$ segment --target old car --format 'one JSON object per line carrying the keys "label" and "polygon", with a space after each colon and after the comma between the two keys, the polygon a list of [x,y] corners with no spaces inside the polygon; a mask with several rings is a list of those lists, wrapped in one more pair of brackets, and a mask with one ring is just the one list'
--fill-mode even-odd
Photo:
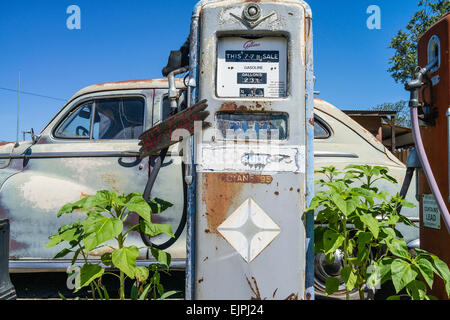
{"label": "old car", "polygon": [[[159,123],[169,113],[168,80],[136,80],[93,85],[79,91],[69,100],[42,131],[30,141],[23,141],[18,144],[10,143],[0,146],[0,219],[6,218],[11,221],[10,270],[17,273],[40,272],[65,272],[70,263],[70,258],[51,260],[61,248],[44,249],[49,237],[62,225],[69,223],[77,218],[73,216],[56,217],[58,210],[66,203],[76,201],[99,190],[113,190],[121,194],[143,191],[149,175],[149,157],[141,161],[138,156],[139,149],[138,138],[142,132]],[[386,166],[399,182],[398,186],[380,186],[391,194],[399,193],[407,168],[371,134],[336,107],[320,99],[315,99],[315,169],[332,165],[341,170],[350,164],[364,164]],[[175,231],[179,227],[184,206],[180,149],[175,145],[170,150],[151,195],[171,202],[175,205],[159,217],[155,217],[158,223],[170,223]],[[329,266],[319,255],[316,259],[316,279],[318,291],[323,290],[323,283],[328,275],[339,276],[340,265]],[[183,269],[185,264],[186,238],[184,233],[167,251],[173,256],[172,269]],[[401,227],[407,241],[418,239],[418,229]],[[419,210],[405,209],[403,214],[417,221]],[[143,246],[140,235],[129,236],[130,245]],[[417,205],[414,182],[406,198]],[[149,256],[147,249],[141,249],[140,263],[145,263]],[[182,80],[177,80],[177,86],[183,96],[185,88]],[[102,251],[91,251],[92,259],[102,255]],[[163,236],[153,241],[157,244],[168,240]]]}

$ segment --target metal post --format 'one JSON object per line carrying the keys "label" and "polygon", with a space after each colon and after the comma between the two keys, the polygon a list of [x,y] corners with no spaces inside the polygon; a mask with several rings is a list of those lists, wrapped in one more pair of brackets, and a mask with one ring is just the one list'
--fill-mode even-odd
{"label": "metal post", "polygon": [[11,282],[9,274],[9,248],[10,226],[8,220],[0,220],[0,300],[14,300],[17,298],[14,286]]}
{"label": "metal post", "polygon": [[20,97],[21,83],[20,85],[21,79],[21,72],[19,69],[18,86],[18,93],[17,112],[17,122],[16,143],[15,147],[18,147],[19,145],[19,140],[20,122]]}

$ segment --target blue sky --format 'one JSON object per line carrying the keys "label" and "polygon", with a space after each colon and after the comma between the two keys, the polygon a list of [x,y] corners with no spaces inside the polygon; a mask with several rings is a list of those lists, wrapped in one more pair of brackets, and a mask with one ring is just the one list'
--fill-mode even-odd
{"label": "blue sky", "polygon": [[[81,88],[94,83],[124,80],[161,77],[161,69],[166,63],[170,50],[179,48],[189,33],[190,15],[197,0],[70,0],[58,0],[24,1],[0,1],[0,88],[17,89],[18,71],[22,74],[21,86],[24,91],[65,100]],[[399,101],[408,97],[401,84],[395,83],[387,72],[388,60],[392,53],[387,47],[391,39],[399,29],[404,28],[416,10],[418,0],[310,0],[314,18],[316,90],[321,91],[320,98],[327,100],[342,109],[367,109],[382,103]],[[38,133],[62,106],[64,101],[26,95],[21,95],[21,131],[33,128]],[[16,117],[17,93],[0,89],[0,140],[14,141],[16,134]],[[66,26],[67,14],[65,9],[73,3],[81,8],[81,30],[68,30]],[[381,9],[381,30],[369,30],[365,24],[369,16],[366,11],[370,5],[378,5]]]}

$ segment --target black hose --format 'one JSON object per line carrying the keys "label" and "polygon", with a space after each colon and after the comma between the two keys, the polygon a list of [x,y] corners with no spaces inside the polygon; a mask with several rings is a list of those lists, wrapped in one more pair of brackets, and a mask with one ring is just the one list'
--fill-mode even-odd
{"label": "black hose", "polygon": [[[165,250],[171,247],[180,237],[186,225],[187,219],[187,185],[184,179],[186,170],[185,164],[183,162],[182,167],[183,195],[184,200],[182,217],[179,225],[175,233],[174,232],[174,237],[170,239],[162,244],[158,245],[154,244],[146,234],[140,229],[139,230],[142,240],[147,247],[151,247],[160,250]],[[152,176],[151,176],[144,192],[144,199],[148,202],[150,199],[150,194],[154,184],[156,178],[152,179]],[[156,164],[154,169],[158,171],[155,175],[156,177],[167,153],[167,151],[165,152],[163,151]],[[144,218],[139,217],[140,224]]]}
{"label": "black hose", "polygon": [[[401,190],[400,195],[402,199],[406,199],[407,194],[411,184],[415,172],[415,168],[407,168],[405,179]],[[397,210],[398,214],[400,214],[403,207],[404,206],[399,206]]]}

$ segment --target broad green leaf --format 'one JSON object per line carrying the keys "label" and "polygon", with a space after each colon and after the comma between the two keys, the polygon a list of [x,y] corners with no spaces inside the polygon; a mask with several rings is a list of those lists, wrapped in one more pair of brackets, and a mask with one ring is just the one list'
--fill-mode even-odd
{"label": "broad green leaf", "polygon": [[383,258],[378,264],[378,269],[380,273],[381,283],[382,284],[386,283],[386,282],[391,280],[391,267],[392,263],[395,259],[388,257],[387,258]]}
{"label": "broad green leaf", "polygon": [[149,269],[146,267],[136,267],[136,278],[141,282],[143,282],[147,280],[149,276]]}
{"label": "broad green leaf", "polygon": [[104,208],[112,206],[113,204],[118,198],[117,194],[115,192],[108,190],[101,190],[103,191],[98,191],[94,197],[92,199],[92,204],[95,204],[89,208],[88,208],[86,204],[85,204],[84,208],[87,209],[93,208],[94,206],[102,208]]}
{"label": "broad green leaf", "polygon": [[316,226],[314,230],[314,239],[315,245],[314,247],[315,251],[315,255],[324,251],[323,240],[323,236],[325,232],[327,229],[326,227],[318,226]]}
{"label": "broad green leaf", "polygon": [[338,279],[333,277],[329,277],[326,281],[326,293],[327,295],[331,295],[338,291],[339,289],[340,283]]}
{"label": "broad green leaf", "polygon": [[117,250],[112,253],[112,261],[114,265],[128,276],[129,278],[134,279],[136,276],[136,261],[139,255],[139,249],[134,246],[132,247],[125,247],[121,249]]}
{"label": "broad green leaf", "polygon": [[67,214],[71,213],[76,210],[79,209],[83,208],[84,205],[86,201],[86,198],[84,198],[74,203],[69,203],[64,205],[59,211],[57,216],[58,218],[65,214]]}
{"label": "broad green leaf", "polygon": [[172,231],[171,225],[169,224],[154,224],[144,220],[145,221],[141,221],[141,226],[140,224],[141,229],[144,233],[150,237],[155,237],[162,234],[166,234],[172,238],[174,238],[175,237]]}
{"label": "broad green leaf", "polygon": [[373,238],[373,234],[368,232],[362,232],[358,233],[358,243],[366,245],[367,244],[371,242],[372,242]]}
{"label": "broad green leaf", "polygon": [[448,265],[446,263],[439,259],[434,259],[432,263],[433,267],[435,271],[444,281],[447,294],[450,298],[450,273]]}
{"label": "broad green leaf", "polygon": [[162,284],[158,284],[157,287],[158,293],[161,297],[162,294],[164,294],[164,288]]}
{"label": "broad green leaf", "polygon": [[427,289],[425,284],[420,281],[416,280],[413,281],[407,285],[407,291],[410,296],[411,296],[412,300],[426,300],[427,296]]}
{"label": "broad green leaf", "polygon": [[83,240],[84,240],[85,247],[88,252],[95,248],[99,245],[116,237],[123,232],[123,223],[120,219],[114,218],[105,217],[99,213],[90,215],[82,224],[85,230],[86,235]]}
{"label": "broad green leaf", "polygon": [[386,227],[382,227],[381,229],[381,233],[383,237],[389,240],[397,238],[395,230],[391,228]]}
{"label": "broad green leaf", "polygon": [[125,207],[131,212],[133,212],[137,214],[141,217],[147,222],[151,222],[151,209],[147,202],[140,196],[136,196],[132,198],[131,198],[129,202],[125,204]]}
{"label": "broad green leaf", "polygon": [[339,234],[331,230],[328,230],[324,233],[323,238],[323,245],[325,253],[326,254],[331,254],[341,247],[345,240],[345,237],[341,234]]}
{"label": "broad green leaf", "polygon": [[105,286],[102,286],[104,296],[105,300],[108,300],[106,301],[110,300],[110,297],[108,292]]}
{"label": "broad green leaf", "polygon": [[108,253],[103,254],[101,258],[102,263],[106,266],[111,266],[113,265],[112,260],[112,253],[108,252]]}
{"label": "broad green leaf", "polygon": [[80,235],[81,235],[81,231],[77,228],[73,228],[65,231],[60,234],[55,235],[51,237],[49,243],[44,247],[47,248],[53,247],[64,241],[70,242],[74,240],[78,240]]}
{"label": "broad green leaf", "polygon": [[419,271],[430,288],[433,288],[434,274],[433,266],[429,260],[423,257],[418,257],[417,260],[417,266],[419,270]]}
{"label": "broad green leaf", "polygon": [[450,280],[450,271],[448,265],[443,261],[439,259],[435,259],[437,260],[433,260],[432,264],[434,269],[439,276],[445,281],[449,282]]}
{"label": "broad green leaf", "polygon": [[168,253],[161,250],[155,248],[151,248],[151,252],[153,257],[159,262],[168,267],[170,266],[171,260],[171,255]]}
{"label": "broad green leaf", "polygon": [[311,204],[307,211],[314,210],[315,210],[319,207],[323,205],[323,203],[328,201],[328,197],[325,196],[320,194],[320,195],[315,196],[311,202]]}
{"label": "broad green leaf", "polygon": [[152,213],[154,214],[158,214],[163,212],[169,208],[174,206],[173,205],[172,203],[171,203],[158,198],[154,198],[156,199],[152,199],[149,204],[151,208]]}
{"label": "broad green leaf", "polygon": [[352,291],[355,288],[357,280],[357,275],[356,275],[351,267],[346,267],[342,269],[341,275],[344,282],[348,291]]}
{"label": "broad green leaf", "polygon": [[58,234],[62,234],[71,229],[79,229],[81,225],[81,223],[82,222],[78,221],[72,224],[65,225],[59,228],[58,233]]}
{"label": "broad green leaf", "polygon": [[152,284],[147,284],[149,285],[145,286],[144,290],[140,296],[139,295],[139,300],[143,300],[147,299],[148,294],[152,287]]}
{"label": "broad green leaf", "polygon": [[43,248],[49,248],[54,247],[63,242],[60,235],[53,235],[55,236],[51,236],[49,241],[45,247]]}
{"label": "broad green leaf", "polygon": [[133,300],[137,300],[138,298],[138,292],[137,283],[135,282],[132,286],[130,294],[130,299]]}
{"label": "broad green leaf", "polygon": [[78,228],[72,228],[74,229],[70,229],[61,234],[61,239],[68,242],[74,241],[78,241],[80,237],[81,234],[81,230]]}
{"label": "broad green leaf", "polygon": [[411,259],[411,256],[408,250],[406,242],[404,240],[396,239],[392,239],[391,241],[387,241],[386,243],[388,247],[388,248],[391,252],[393,254],[396,256],[409,260]]}
{"label": "broad green leaf", "polygon": [[76,262],[82,250],[80,247],[74,254],[73,259],[72,257],[71,265],[74,265]]}
{"label": "broad green leaf", "polygon": [[340,194],[334,193],[331,198],[333,202],[341,212],[343,215],[347,217],[355,211],[359,202],[359,200],[357,197],[353,197],[349,199],[345,200],[344,199]]}
{"label": "broad green leaf", "polygon": [[370,231],[373,235],[375,239],[378,239],[379,233],[379,223],[377,219],[375,218],[370,214],[365,214],[359,217],[364,224]]}
{"label": "broad green leaf", "polygon": [[80,203],[81,205],[80,209],[86,212],[90,211],[95,208],[100,209],[106,210],[105,209],[112,206],[114,202],[118,200],[118,197],[115,192],[106,190],[97,191],[96,195],[90,196],[83,199],[78,203],[76,203],[79,207]]}
{"label": "broad green leaf", "polygon": [[128,203],[132,198],[137,197],[141,197],[142,199],[143,195],[142,193],[131,193],[127,195],[122,197],[125,203]]}
{"label": "broad green leaf", "polygon": [[64,249],[57,254],[53,259],[59,259],[64,257],[71,253],[72,251],[66,248]]}
{"label": "broad green leaf", "polygon": [[400,216],[396,214],[390,214],[387,220],[382,222],[384,225],[388,225],[392,226],[398,224],[398,223],[400,220]]}
{"label": "broad green leaf", "polygon": [[101,266],[92,264],[86,264],[81,268],[80,273],[80,287],[76,289],[75,293],[79,291],[82,288],[87,286],[93,281],[103,276],[104,272],[104,270]]}
{"label": "broad green leaf", "polygon": [[159,299],[157,300],[164,300],[170,297],[179,293],[181,292],[179,291],[169,291],[164,293],[163,293]]}
{"label": "broad green leaf", "polygon": [[439,258],[434,255],[424,250],[416,248],[414,248],[415,253],[416,251],[417,256],[421,256],[430,257],[434,260],[439,260],[437,259]]}
{"label": "broad green leaf", "polygon": [[401,295],[395,295],[397,296],[392,296],[387,298],[387,301],[400,301],[403,296]]}
{"label": "broad green leaf", "polygon": [[397,259],[392,262],[391,266],[391,270],[392,280],[397,294],[409,284],[417,278],[418,272],[414,270],[410,264],[400,259]]}

